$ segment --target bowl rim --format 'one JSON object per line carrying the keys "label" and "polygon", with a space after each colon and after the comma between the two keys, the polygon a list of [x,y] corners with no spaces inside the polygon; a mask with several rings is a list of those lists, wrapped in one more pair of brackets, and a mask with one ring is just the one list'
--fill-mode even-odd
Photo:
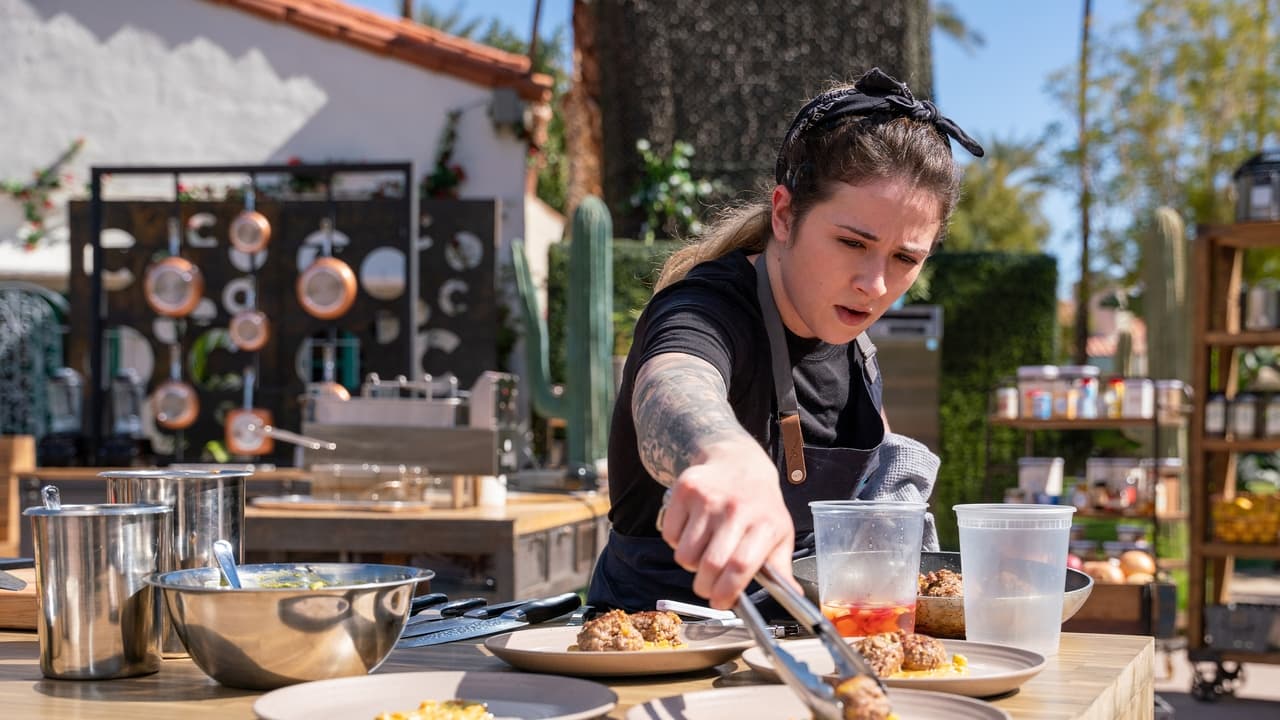
{"label": "bowl rim", "polygon": [[145,582],[160,589],[196,593],[224,593],[231,594],[254,593],[295,593],[301,589],[316,593],[371,589],[421,582],[433,579],[436,574],[434,570],[394,564],[323,562],[315,563],[297,562],[293,563],[263,563],[239,565],[237,569],[241,574],[272,569],[283,570],[310,569],[314,567],[316,572],[323,572],[325,567],[339,566],[344,568],[357,567],[404,573],[408,576],[399,579],[337,585],[329,585],[319,588],[279,587],[244,587],[237,589],[226,586],[211,587],[200,585],[177,584],[172,580],[176,576],[203,574],[211,571],[218,575],[219,569],[215,566],[191,568],[155,572],[144,578]]}

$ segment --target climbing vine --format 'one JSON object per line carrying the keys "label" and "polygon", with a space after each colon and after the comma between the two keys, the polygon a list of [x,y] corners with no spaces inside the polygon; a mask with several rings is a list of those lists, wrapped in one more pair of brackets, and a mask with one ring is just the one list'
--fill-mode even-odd
{"label": "climbing vine", "polygon": [[50,196],[72,181],[72,175],[63,172],[63,168],[79,153],[85,143],[84,138],[78,138],[48,166],[34,171],[32,179],[28,182],[13,180],[0,180],[0,191],[12,197],[23,206],[25,224],[22,237],[27,249],[32,249],[44,238],[48,231],[46,219],[47,213],[55,207]]}

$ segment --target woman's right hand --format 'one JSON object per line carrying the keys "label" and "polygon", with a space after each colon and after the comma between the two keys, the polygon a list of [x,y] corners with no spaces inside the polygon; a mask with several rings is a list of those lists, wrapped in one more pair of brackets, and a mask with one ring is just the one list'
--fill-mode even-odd
{"label": "woman's right hand", "polygon": [[763,564],[767,562],[782,575],[782,581],[791,581],[791,557],[794,545],[794,527],[782,498],[777,468],[759,444],[744,433],[741,438],[731,438],[705,445],[672,486],[662,518],[661,536],[674,549],[675,562],[695,574],[693,592],[708,599],[712,608],[731,609]]}

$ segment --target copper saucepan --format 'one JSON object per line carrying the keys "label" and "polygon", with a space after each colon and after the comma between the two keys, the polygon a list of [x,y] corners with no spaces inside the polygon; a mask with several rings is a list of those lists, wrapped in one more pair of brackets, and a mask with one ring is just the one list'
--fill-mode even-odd
{"label": "copper saucepan", "polygon": [[266,409],[253,407],[253,393],[257,375],[252,368],[248,368],[243,372],[244,392],[243,407],[231,411],[227,414],[225,422],[225,439],[228,450],[233,454],[253,456],[270,454],[274,449],[274,438],[261,430],[273,424],[272,413]]}
{"label": "copper saucepan", "polygon": [[199,413],[199,399],[194,387],[181,379],[180,369],[181,365],[179,346],[173,343],[170,347],[170,378],[157,387],[151,398],[151,405],[157,424],[168,430],[180,430],[191,426],[195,421]]}
{"label": "copper saucepan", "polygon": [[297,297],[302,308],[313,317],[324,320],[332,320],[342,316],[350,309],[356,299],[357,281],[355,273],[347,263],[332,256],[332,222],[327,218],[321,222],[325,239],[323,255],[319,257],[298,276],[296,287]]}
{"label": "copper saucepan", "polygon": [[270,241],[271,233],[271,226],[266,217],[254,209],[255,201],[255,194],[251,187],[245,194],[245,208],[232,220],[229,230],[229,241],[233,248],[247,254],[255,254],[265,249]]}
{"label": "copper saucepan", "polygon": [[160,315],[168,317],[186,317],[198,306],[204,291],[204,278],[198,267],[179,255],[180,247],[177,218],[169,218],[169,236],[170,256],[149,267],[144,277],[144,297],[153,311]]}
{"label": "copper saucepan", "polygon": [[247,352],[255,352],[265,346],[271,335],[271,325],[265,313],[256,308],[256,290],[251,286],[247,293],[246,307],[233,315],[228,325],[228,334],[233,344],[238,348]]}

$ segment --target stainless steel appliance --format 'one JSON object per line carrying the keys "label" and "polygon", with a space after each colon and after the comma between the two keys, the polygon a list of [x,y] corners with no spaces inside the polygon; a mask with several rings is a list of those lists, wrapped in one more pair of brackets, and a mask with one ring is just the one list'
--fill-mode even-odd
{"label": "stainless steel appliance", "polygon": [[302,435],[336,443],[336,450],[303,449],[303,464],[401,464],[423,466],[434,476],[487,476],[504,474],[516,470],[521,439],[517,406],[517,383],[514,375],[484,371],[469,389],[460,389],[454,376],[386,380],[371,374],[363,384],[359,395],[344,399],[327,393],[310,397],[302,426]]}

